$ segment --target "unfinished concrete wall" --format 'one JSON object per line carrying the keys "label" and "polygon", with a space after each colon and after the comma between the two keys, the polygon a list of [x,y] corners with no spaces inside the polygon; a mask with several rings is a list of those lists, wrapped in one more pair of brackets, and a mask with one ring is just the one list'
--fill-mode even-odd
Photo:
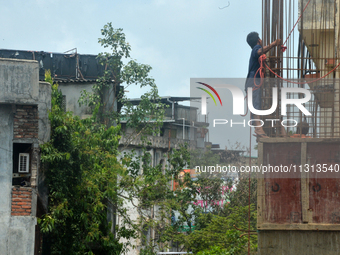
{"label": "unfinished concrete wall", "polygon": [[0,136],[1,145],[0,154],[0,213],[0,240],[2,240],[0,243],[0,254],[7,254],[8,248],[8,233],[10,224],[11,204],[12,173],[12,160],[7,160],[13,156],[11,152],[12,148],[13,128],[13,119],[11,118],[12,108],[10,105],[0,105],[0,125],[1,129]]}
{"label": "unfinished concrete wall", "polygon": [[[39,173],[39,144],[43,143],[49,140],[50,132],[50,127],[48,119],[48,111],[51,106],[51,86],[47,83],[39,83],[38,77],[38,65],[37,61],[20,60],[10,59],[0,59],[0,145],[0,231],[0,254],[34,255],[36,216],[37,192],[37,185],[36,180]],[[14,161],[13,157],[14,153],[14,144],[26,144],[30,150],[30,155],[29,174],[25,174],[30,177],[30,182],[22,183],[28,187],[12,186],[12,178],[14,184]]]}
{"label": "unfinished concrete wall", "polygon": [[[257,208],[258,240],[259,255],[274,254],[339,254],[340,223],[339,210],[340,204],[338,172],[333,171],[323,172],[319,170],[312,170],[312,166],[323,166],[328,169],[332,166],[338,165],[340,152],[340,139],[295,138],[264,139],[258,143],[259,160],[257,165],[268,166],[268,172],[259,176],[257,183],[258,188],[257,192],[258,200]],[[306,166],[302,171],[286,171],[290,166]],[[281,166],[287,169],[282,171],[278,170]],[[269,170],[269,165],[271,167],[277,170]]]}
{"label": "unfinished concrete wall", "polygon": [[39,82],[39,92],[38,111],[39,117],[38,121],[39,125],[39,132],[38,134],[39,144],[45,143],[45,142],[49,141],[51,132],[50,123],[48,117],[49,112],[51,109],[51,96],[52,88],[50,83],[44,82]]}
{"label": "unfinished concrete wall", "polygon": [[59,88],[61,91],[66,100],[66,110],[68,111],[72,111],[73,113],[81,118],[89,116],[90,112],[88,107],[84,105],[80,106],[79,105],[78,101],[81,95],[81,91],[85,90],[90,93],[92,92],[92,88],[94,84],[95,83],[82,83],[70,82],[68,83],[61,83],[59,84]]}
{"label": "unfinished concrete wall", "polygon": [[36,104],[39,100],[39,79],[38,70],[39,66],[37,61],[27,60],[6,59],[0,58],[0,102],[8,103],[12,103],[25,104],[32,103]]}
{"label": "unfinished concrete wall", "polygon": [[[0,138],[1,143],[0,156],[0,237],[0,254],[9,255],[20,255],[24,254],[30,255],[34,255],[34,237],[36,221],[36,217],[33,216],[28,212],[28,208],[23,208],[25,205],[20,205],[27,213],[27,216],[15,216],[15,212],[11,217],[12,211],[12,185],[12,168],[13,170],[12,158],[13,118],[12,105],[0,105],[0,123],[1,127]],[[29,200],[29,194],[21,194],[17,196],[25,195]],[[30,198],[30,202],[32,205],[32,198]],[[33,188],[25,188],[29,190]],[[22,200],[25,198],[19,198]],[[17,203],[22,203],[22,201]]]}
{"label": "unfinished concrete wall", "polygon": [[340,232],[330,231],[260,231],[260,235],[258,237],[258,248],[259,246],[258,253],[260,255],[293,255],[291,254],[308,255],[317,254],[324,255],[338,255],[340,251]]}

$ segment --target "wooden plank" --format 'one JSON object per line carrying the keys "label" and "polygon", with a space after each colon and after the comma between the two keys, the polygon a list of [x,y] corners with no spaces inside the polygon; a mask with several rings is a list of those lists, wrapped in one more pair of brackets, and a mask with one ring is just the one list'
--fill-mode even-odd
{"label": "wooden plank", "polygon": [[[263,175],[259,175],[257,181],[257,202],[258,206],[257,211],[257,225],[260,229],[263,222],[263,220],[265,209],[265,203],[264,198],[265,192],[264,177]],[[259,142],[258,145],[258,166],[262,164],[263,164],[263,143]]]}
{"label": "wooden plank", "polygon": [[308,219],[309,199],[309,173],[305,172],[305,166],[307,162],[307,144],[308,143],[304,142],[301,145],[301,166],[303,167],[303,171],[301,173],[301,192],[302,212],[302,219],[303,223],[308,223]]}

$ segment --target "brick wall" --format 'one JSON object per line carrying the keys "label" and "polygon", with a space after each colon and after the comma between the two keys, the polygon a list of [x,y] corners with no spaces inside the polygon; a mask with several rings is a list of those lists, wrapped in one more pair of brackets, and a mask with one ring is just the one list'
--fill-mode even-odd
{"label": "brick wall", "polygon": [[27,105],[16,105],[16,110],[14,116],[14,138],[38,138],[38,111],[37,106]]}
{"label": "brick wall", "polygon": [[29,216],[31,215],[32,197],[32,188],[30,187],[13,187],[12,190],[12,200],[11,215],[14,216]]}

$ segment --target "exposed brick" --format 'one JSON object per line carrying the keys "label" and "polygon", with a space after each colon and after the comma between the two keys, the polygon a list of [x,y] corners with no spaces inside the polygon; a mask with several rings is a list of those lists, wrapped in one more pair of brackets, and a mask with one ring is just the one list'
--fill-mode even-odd
{"label": "exposed brick", "polygon": [[16,210],[12,210],[15,212],[25,212],[25,209],[14,209]]}
{"label": "exposed brick", "polygon": [[31,191],[31,188],[25,187],[19,187],[18,189],[21,191]]}
{"label": "exposed brick", "polygon": [[29,216],[30,214],[31,213],[23,212],[12,212],[11,215],[14,216]]}
{"label": "exposed brick", "polygon": [[18,202],[17,205],[26,205],[30,204],[30,201],[26,201],[28,202]]}
{"label": "exposed brick", "polygon": [[17,105],[16,111],[14,115],[14,123],[13,134],[15,138],[37,138],[38,136],[38,111],[37,106],[27,105]]}
{"label": "exposed brick", "polygon": [[12,200],[11,215],[16,216],[27,216],[31,215],[32,192],[32,188],[28,187],[13,187],[12,190]]}
{"label": "exposed brick", "polygon": [[31,196],[25,195],[20,195],[17,197],[21,199],[21,201],[31,200]]}

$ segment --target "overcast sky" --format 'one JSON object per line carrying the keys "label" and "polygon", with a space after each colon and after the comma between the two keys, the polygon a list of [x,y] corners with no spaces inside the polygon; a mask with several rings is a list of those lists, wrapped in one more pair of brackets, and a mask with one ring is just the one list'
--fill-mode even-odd
{"label": "overcast sky", "polygon": [[[161,96],[190,96],[190,78],[202,77],[207,78],[244,78],[247,74],[250,49],[245,40],[248,33],[255,30],[261,33],[261,1],[239,0],[134,0],[119,1],[115,0],[85,0],[81,1],[71,0],[67,1],[49,0],[1,0],[0,29],[0,48],[9,49],[61,52],[76,48],[80,54],[97,54],[105,50],[97,43],[100,36],[100,30],[106,23],[111,22],[114,28],[123,28],[128,41],[132,47],[131,57],[140,63],[152,65],[153,69],[151,74],[155,79]],[[241,132],[229,135],[231,142],[240,141],[247,146],[249,142],[249,132]],[[140,90],[129,86],[129,97],[140,97]],[[218,138],[211,137],[213,143],[221,143]]]}

